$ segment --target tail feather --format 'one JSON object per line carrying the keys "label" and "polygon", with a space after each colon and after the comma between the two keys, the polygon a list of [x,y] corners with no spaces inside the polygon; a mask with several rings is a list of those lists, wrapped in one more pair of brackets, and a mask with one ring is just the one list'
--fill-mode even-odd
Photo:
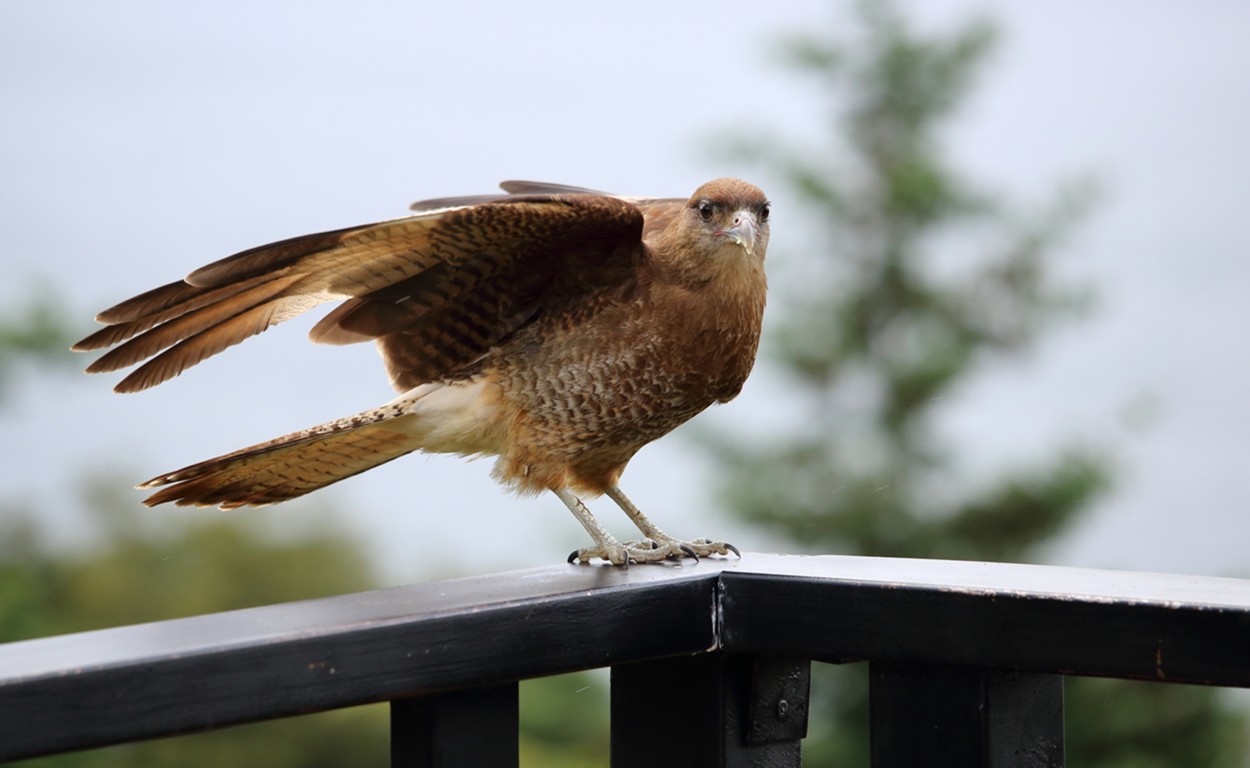
{"label": "tail feather", "polygon": [[415,417],[394,405],[387,406],[291,434],[156,477],[138,486],[147,489],[166,485],[143,502],[149,506],[170,502],[183,506],[218,506],[224,509],[272,504],[298,497],[397,458],[420,448],[420,439],[404,426]]}

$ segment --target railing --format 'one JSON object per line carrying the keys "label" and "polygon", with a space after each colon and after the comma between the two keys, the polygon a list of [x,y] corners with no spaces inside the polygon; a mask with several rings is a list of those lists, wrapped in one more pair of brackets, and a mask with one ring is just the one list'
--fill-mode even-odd
{"label": "railing", "polygon": [[672,566],[599,567],[561,566],[419,585],[0,645],[0,761],[49,754],[381,701],[391,701],[392,765],[484,768],[517,765],[517,680],[589,668],[611,667],[612,766],[797,766],[806,726],[810,660],[870,662],[873,765],[878,766],[1059,766],[1063,764],[1062,676],[1091,675],[1250,688],[1250,581],[983,563],[747,554],[741,558]]}

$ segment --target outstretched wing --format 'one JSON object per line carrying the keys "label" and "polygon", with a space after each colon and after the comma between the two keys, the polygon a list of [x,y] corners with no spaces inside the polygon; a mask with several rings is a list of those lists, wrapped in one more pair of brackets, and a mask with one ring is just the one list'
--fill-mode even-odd
{"label": "outstretched wing", "polygon": [[89,372],[111,371],[143,363],[116,386],[118,392],[137,391],[159,384],[198,362],[272,326],[330,300],[347,299],[314,327],[311,338],[323,343],[346,343],[377,338],[395,385],[401,389],[447,375],[472,362],[555,300],[566,300],[631,281],[643,252],[644,212],[630,201],[612,196],[563,191],[555,193],[445,199],[415,206],[421,213],[396,220],[299,237],[251,249],[195,270],[183,280],[141,294],[100,313],[96,319],[108,326],[74,345],[78,350],[113,348],[87,368]]}

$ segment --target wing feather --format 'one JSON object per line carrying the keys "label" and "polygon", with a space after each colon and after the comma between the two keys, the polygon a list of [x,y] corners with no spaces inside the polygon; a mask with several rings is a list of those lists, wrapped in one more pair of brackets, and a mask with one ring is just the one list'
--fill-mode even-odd
{"label": "wing feather", "polygon": [[507,180],[500,183],[499,187],[511,195],[567,195],[571,194],[605,196],[609,193],[576,186],[553,183],[518,180]]}
{"label": "wing feather", "polygon": [[269,273],[292,264],[304,257],[336,246],[350,234],[357,231],[359,227],[347,228],[300,236],[245,250],[194,270],[185,279],[186,284],[203,287],[218,286]]}
{"label": "wing feather", "polygon": [[[156,321],[155,327],[114,348],[93,362],[86,370],[91,373],[109,372],[136,364],[187,338],[209,330],[275,297],[301,277],[288,275],[278,279],[274,278],[202,306],[164,322]],[[126,328],[151,322],[146,320],[125,324]]]}
{"label": "wing feather", "polygon": [[141,294],[102,312],[97,318],[108,325],[74,345],[78,349],[113,348],[90,366],[90,372],[110,371],[147,361],[118,384],[117,391],[137,391],[161,383],[222,350],[325,301],[346,299],[312,329],[313,341],[341,344],[377,338],[393,381],[413,385],[452,374],[477,359],[540,310],[544,302],[628,280],[642,252],[643,216],[638,207],[620,198],[591,194],[579,188],[511,181],[504,186],[509,195],[477,198],[481,203],[431,208],[411,217],[296,237],[241,252],[195,270],[186,279]]}
{"label": "wing feather", "polygon": [[135,370],[116,385],[115,392],[124,393],[141,391],[173,378],[188,368],[252,336],[260,333],[287,316],[293,316],[292,305],[307,304],[307,297],[297,296],[278,299],[254,306],[183,340],[178,342]]}
{"label": "wing feather", "polygon": [[[97,316],[97,321],[113,323],[74,344],[72,349],[76,351],[89,351],[113,346],[157,325],[209,304],[219,301],[248,289],[267,278],[261,277],[216,289],[206,289],[190,285],[180,281],[149,292],[154,296],[146,308],[112,315],[107,311]],[[120,319],[124,317],[135,317],[133,320]]]}

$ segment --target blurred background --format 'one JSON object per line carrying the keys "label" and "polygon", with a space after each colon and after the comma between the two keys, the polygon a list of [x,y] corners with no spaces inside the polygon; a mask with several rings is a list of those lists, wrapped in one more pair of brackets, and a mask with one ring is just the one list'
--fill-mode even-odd
{"label": "blurred background", "polygon": [[[774,204],[767,334],[756,371],[742,395],[638,454],[622,485],[659,524],[679,536],[715,536],[752,550],[985,559],[1243,577],[1250,529],[1250,368],[1246,364],[1250,279],[1249,6],[1115,1],[1090,6],[933,0],[908,2],[632,3],[622,8],[569,3],[223,2],[191,6],[133,0],[105,4],[52,1],[0,6],[0,89],[6,111],[0,153],[0,431],[0,641],[442,578],[556,563],[585,535],[555,499],[513,499],[489,481],[490,462],[414,456],[277,508],[229,513],[142,508],[133,484],[157,473],[378,404],[393,396],[372,347],[313,347],[302,336],[320,313],[282,325],[148,393],[113,395],[114,376],[84,377],[66,345],[91,331],[94,312],[233,252],[285,237],[399,216],[414,199],[490,191],[501,178],[534,178],[627,193],[684,196],[712,176],[739,175],[764,187]],[[1217,690],[1075,680],[1067,687],[1071,766],[1248,766],[1244,702]],[[385,759],[385,711],[375,707],[37,761],[38,765],[365,765]],[[604,678],[577,674],[523,685],[526,765],[606,765]],[[821,667],[806,760],[809,765],[867,765],[862,669]],[[609,504],[592,504],[612,530],[627,531]]]}

